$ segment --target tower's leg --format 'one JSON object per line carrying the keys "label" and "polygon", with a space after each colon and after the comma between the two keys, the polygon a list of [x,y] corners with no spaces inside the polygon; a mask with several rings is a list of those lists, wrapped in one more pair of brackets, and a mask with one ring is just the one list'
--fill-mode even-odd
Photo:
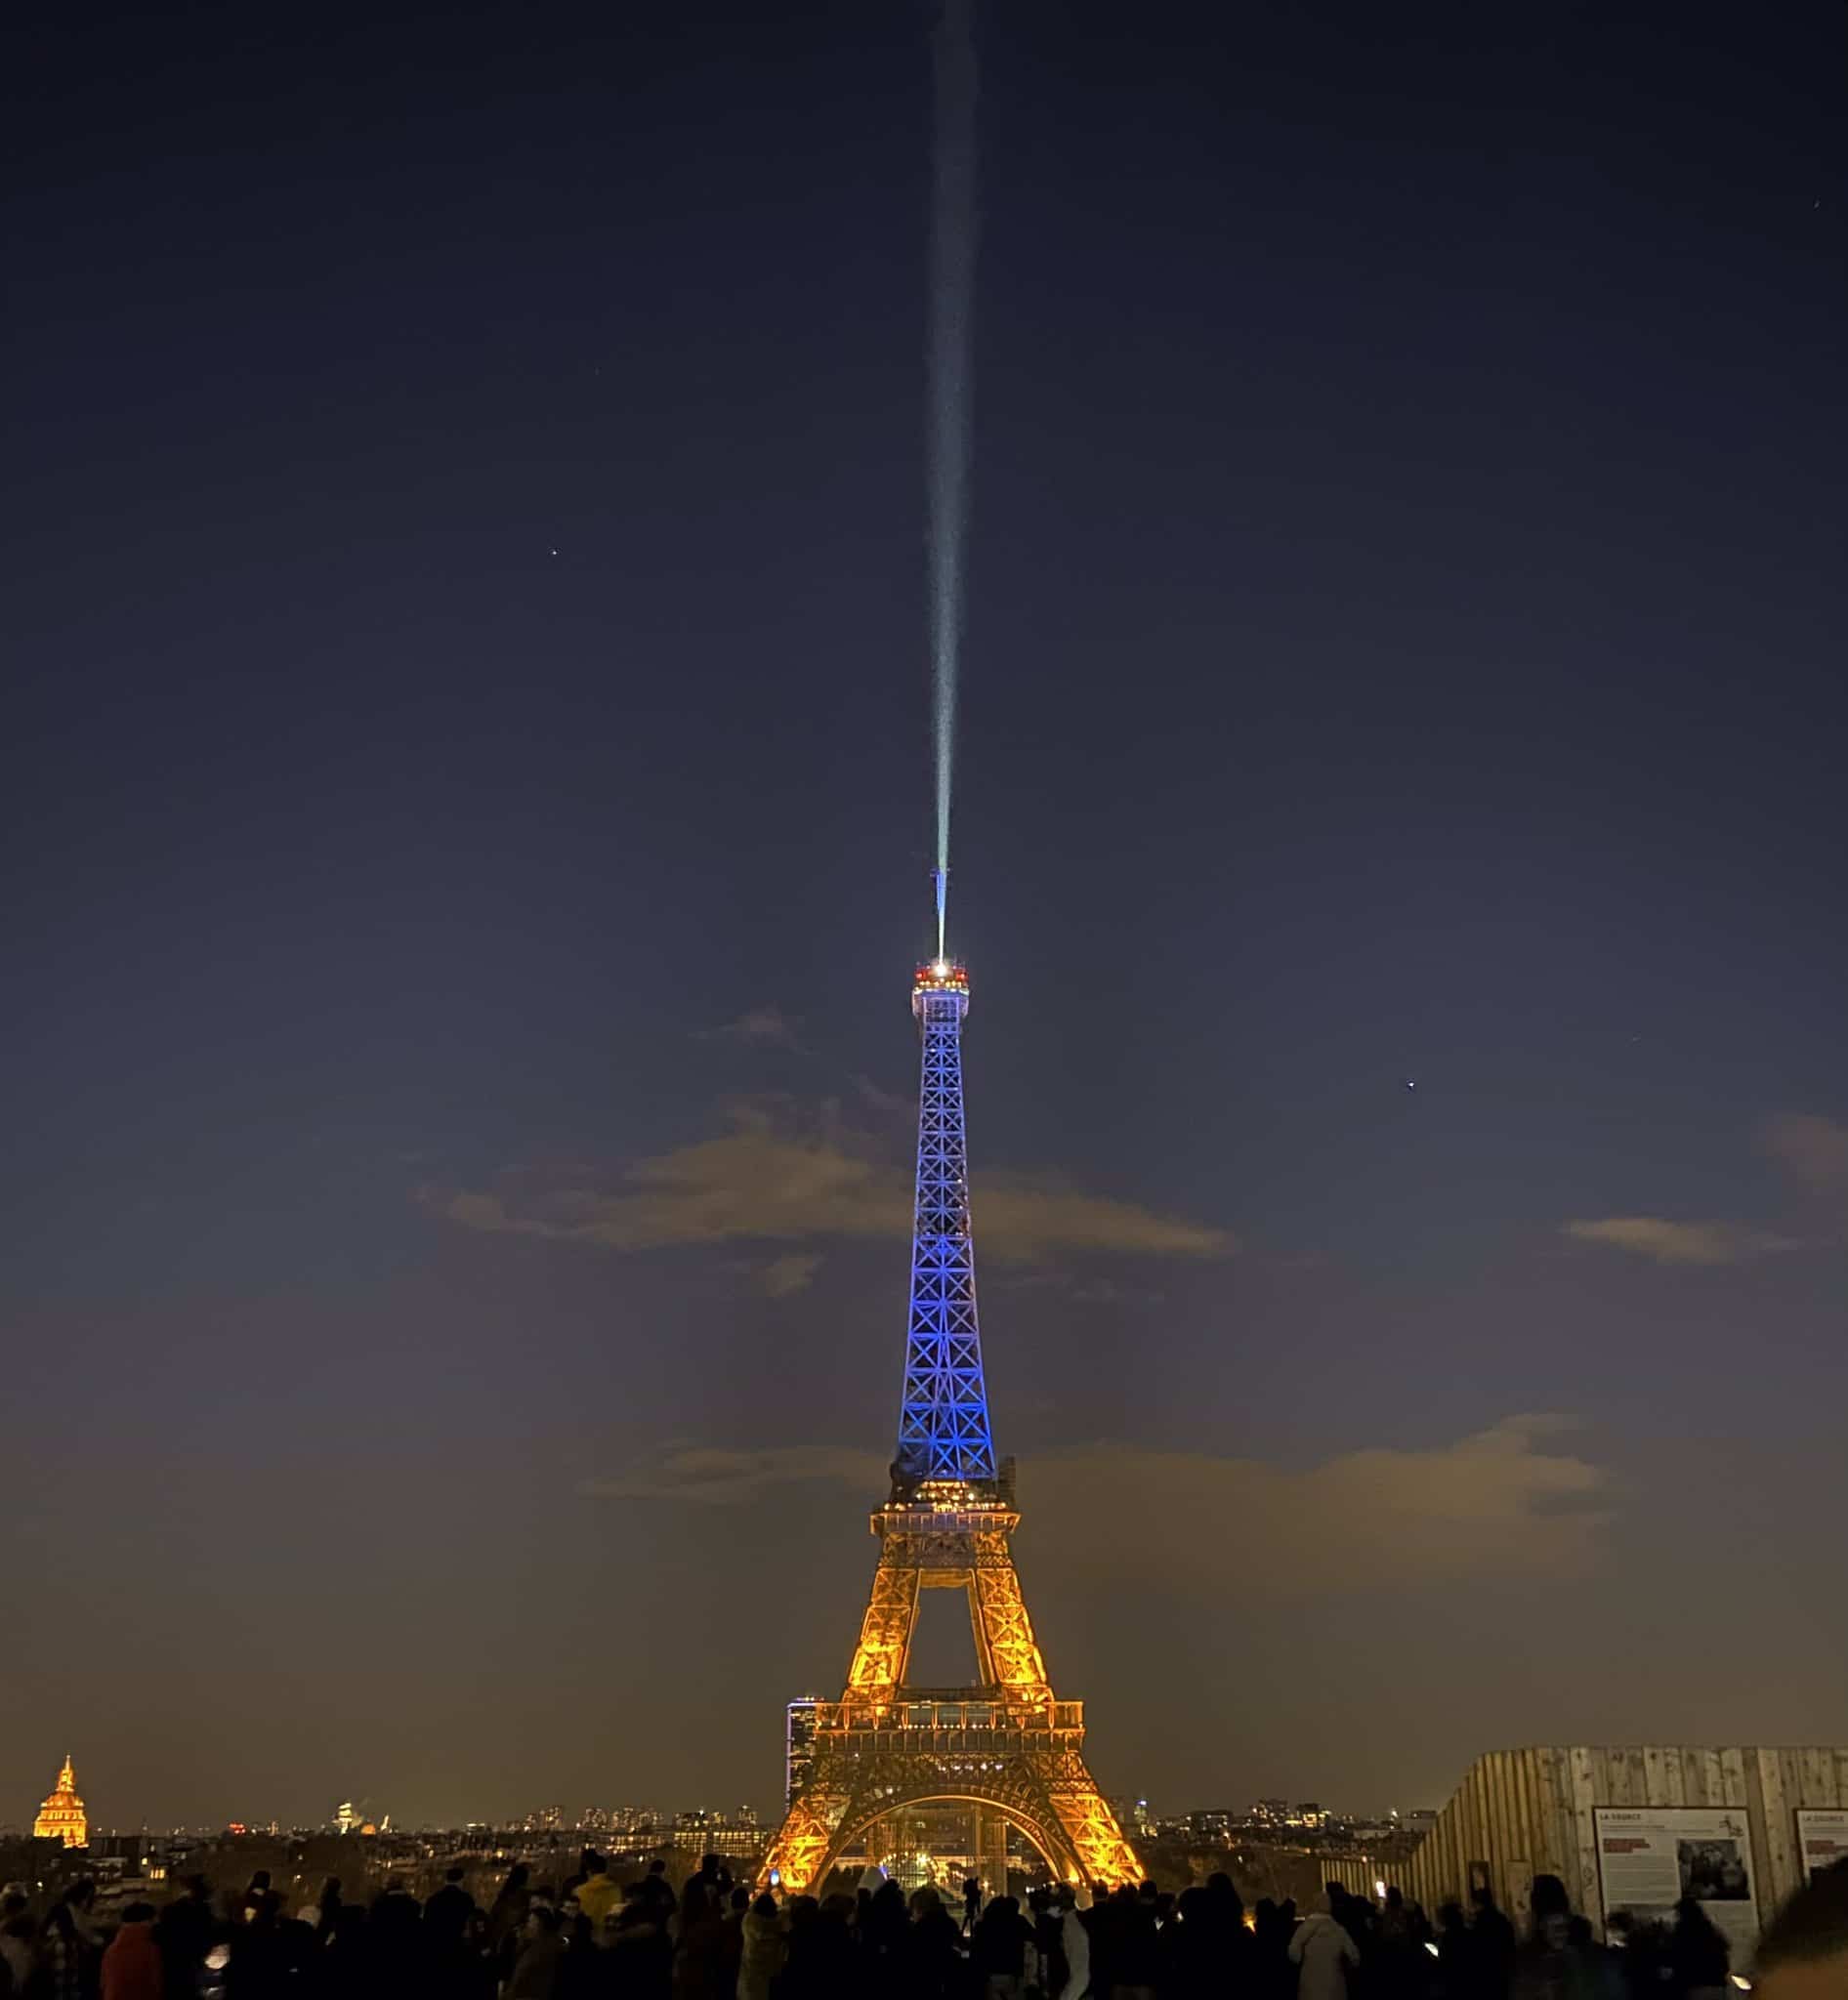
{"label": "tower's leg", "polygon": [[1067,1769],[1056,1775],[1049,1789],[1050,1806],[1062,1830],[1075,1854],[1081,1875],[1093,1888],[1141,1881],[1142,1867],[1080,1757],[1074,1752]]}
{"label": "tower's leg", "polygon": [[848,1802],[847,1795],[823,1779],[811,1782],[792,1804],[764,1859],[760,1878],[767,1886],[774,1878],[777,1886],[789,1895],[819,1894],[838,1853]]}
{"label": "tower's leg", "polygon": [[970,1578],[970,1604],[978,1657],[985,1679],[1016,1698],[1039,1704],[1051,1698],[1043,1660],[1037,1647],[1005,1532],[979,1535],[976,1560]]}
{"label": "tower's leg", "polygon": [[883,1550],[849,1674],[845,1695],[850,1702],[890,1695],[903,1686],[910,1646],[915,1628],[919,1573],[914,1563],[889,1561]]}

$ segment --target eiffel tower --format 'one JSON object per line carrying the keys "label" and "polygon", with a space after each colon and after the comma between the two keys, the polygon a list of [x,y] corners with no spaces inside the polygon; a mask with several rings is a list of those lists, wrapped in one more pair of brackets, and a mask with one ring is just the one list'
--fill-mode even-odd
{"label": "eiffel tower", "polygon": [[[818,1704],[813,1765],[765,1858],[762,1880],[777,1878],[789,1893],[819,1891],[845,1849],[880,1817],[925,1802],[956,1802],[1020,1830],[1060,1879],[1092,1887],[1140,1878],[1140,1865],[1084,1762],[1082,1703],[1056,1699],[1026,1607],[1009,1542],[1018,1523],[1013,1462],[994,1459],[977,1316],[960,1045],[970,989],[965,966],[941,958],[916,969],[912,1004],[923,1045],[909,1325],[898,1443],[888,1502],[870,1517],[881,1554],[841,1700]],[[961,1589],[970,1610],[979,1685],[958,1689],[912,1687],[907,1672],[921,1590]]]}

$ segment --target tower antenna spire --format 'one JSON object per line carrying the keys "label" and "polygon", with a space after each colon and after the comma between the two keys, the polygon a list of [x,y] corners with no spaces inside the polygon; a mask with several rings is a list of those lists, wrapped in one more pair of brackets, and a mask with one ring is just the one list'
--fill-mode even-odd
{"label": "tower antenna spire", "polygon": [[934,886],[937,922],[937,957],[940,962],[945,958],[945,926],[947,876],[947,864],[940,864],[931,870]]}

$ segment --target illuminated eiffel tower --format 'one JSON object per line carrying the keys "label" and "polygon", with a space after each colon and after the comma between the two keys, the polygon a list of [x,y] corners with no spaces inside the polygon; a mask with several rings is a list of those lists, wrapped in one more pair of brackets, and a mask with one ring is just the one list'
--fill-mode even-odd
{"label": "illuminated eiffel tower", "polygon": [[[1084,1763],[1082,1703],[1055,1699],[1024,1601],[1009,1543],[1018,1521],[1012,1460],[996,1463],[990,1432],[978,1323],[966,1154],[960,1038],[970,993],[965,967],[941,958],[916,970],[912,1004],[923,1041],[911,1296],[898,1452],[888,1503],[870,1517],[881,1554],[841,1700],[818,1704],[814,1764],[766,1856],[762,1877],[797,1894],[819,1889],[848,1845],[885,1815],[927,1802],[959,1802],[1018,1828],[1064,1880],[1094,1886],[1140,1878],[1140,1865]],[[906,1677],[921,1590],[961,1589],[971,1613],[979,1686],[960,1688],[914,1688]]]}

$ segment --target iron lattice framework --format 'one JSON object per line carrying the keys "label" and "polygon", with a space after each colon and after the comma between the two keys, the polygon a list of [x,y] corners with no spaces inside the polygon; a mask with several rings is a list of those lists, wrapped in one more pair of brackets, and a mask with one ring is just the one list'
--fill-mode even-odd
{"label": "iron lattice framework", "polygon": [[[989,1809],[1022,1830],[1059,1876],[1092,1886],[1135,1878],[1140,1865],[1085,1765],[1081,1703],[1055,1699],[1010,1553],[1017,1513],[1012,1462],[993,1458],[977,1315],[959,1047],[969,989],[964,967],[940,961],[919,968],[912,997],[923,1044],[912,1284],[898,1452],[888,1504],[870,1518],[881,1555],[841,1701],[818,1704],[814,1764],[763,1863],[791,1894],[819,1888],[849,1843],[885,1815],[926,1802],[959,1801]],[[980,1685],[957,1690],[910,1687],[906,1671],[923,1589],[962,1589],[968,1604]]]}
{"label": "iron lattice framework", "polygon": [[922,1055],[914,1232],[907,1345],[899,1433],[899,1466],[909,1479],[987,1480],[996,1475],[980,1344],[968,1184],[960,1038],[968,1004],[968,981],[962,966],[921,969],[912,1006],[921,1027]]}

